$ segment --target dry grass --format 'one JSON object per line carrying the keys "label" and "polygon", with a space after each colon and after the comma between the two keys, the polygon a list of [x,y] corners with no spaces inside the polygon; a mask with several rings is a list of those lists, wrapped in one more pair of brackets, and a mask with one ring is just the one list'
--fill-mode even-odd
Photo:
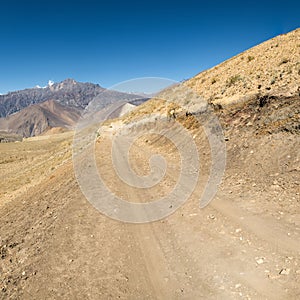
{"label": "dry grass", "polygon": [[237,97],[242,98],[250,94],[271,95],[289,97],[297,95],[299,92],[300,72],[299,68],[300,60],[300,52],[298,47],[300,40],[300,28],[287,34],[278,36],[254,47],[230,59],[211,69],[201,72],[184,84],[191,88],[208,101],[223,104],[230,103],[232,99]]}

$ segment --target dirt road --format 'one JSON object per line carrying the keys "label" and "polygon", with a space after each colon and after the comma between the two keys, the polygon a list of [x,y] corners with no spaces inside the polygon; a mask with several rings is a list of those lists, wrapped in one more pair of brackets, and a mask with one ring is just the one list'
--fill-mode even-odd
{"label": "dirt road", "polygon": [[[283,148],[289,160],[299,161],[294,137],[290,139],[286,136],[275,136],[268,141],[263,137],[243,146],[243,142],[229,141],[227,167],[223,182],[214,200],[204,209],[199,208],[199,190],[203,185],[206,173],[200,178],[197,188],[186,204],[170,216],[162,220],[146,224],[129,224],[113,220],[100,213],[85,199],[75,179],[71,157],[71,136],[56,136],[42,140],[37,138],[26,142],[10,145],[0,145],[1,155],[1,182],[11,182],[2,186],[1,193],[0,220],[1,224],[0,299],[300,299],[300,249],[299,171],[280,168],[283,158],[279,154]],[[140,139],[131,152],[131,167],[142,175],[149,171],[148,157],[152,152],[164,154],[169,166],[163,181],[155,187],[138,191],[120,181],[107,156],[110,150],[110,137],[104,137],[98,141],[96,151],[97,163],[101,174],[109,187],[119,196],[132,202],[151,201],[169,192],[177,178],[179,163],[178,154],[170,144],[161,145],[155,136]],[[260,163],[263,169],[266,163],[273,165],[268,174],[261,173]],[[271,147],[275,137],[282,140],[275,149]],[[31,181],[24,187],[23,179],[25,173]],[[48,152],[39,151],[46,148]]]}

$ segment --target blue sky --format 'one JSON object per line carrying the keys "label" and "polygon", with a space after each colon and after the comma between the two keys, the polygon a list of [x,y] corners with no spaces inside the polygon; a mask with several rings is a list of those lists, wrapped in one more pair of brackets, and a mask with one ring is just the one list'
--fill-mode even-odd
{"label": "blue sky", "polygon": [[0,93],[46,84],[50,79],[56,82],[68,78],[73,78],[79,81],[98,83],[106,88],[123,81],[138,77],[164,77],[179,81],[193,76],[203,70],[209,68],[238,53],[277,35],[300,27],[300,1],[294,1],[189,1],[162,1],[97,1],[87,0],[78,2],[40,1],[10,1],[0,3]]}

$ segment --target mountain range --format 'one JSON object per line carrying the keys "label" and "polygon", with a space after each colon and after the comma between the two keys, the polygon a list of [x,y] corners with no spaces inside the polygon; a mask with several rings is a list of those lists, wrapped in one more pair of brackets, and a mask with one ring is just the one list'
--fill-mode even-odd
{"label": "mountain range", "polygon": [[38,87],[12,92],[5,95],[0,95],[0,130],[10,133],[17,134],[26,137],[38,135],[51,128],[58,127],[72,129],[83,111],[91,105],[99,109],[117,101],[127,101],[135,105],[143,103],[148,98],[138,95],[124,93],[106,89],[97,84],[76,82],[74,79],[67,79],[58,83],[50,83],[44,88]]}

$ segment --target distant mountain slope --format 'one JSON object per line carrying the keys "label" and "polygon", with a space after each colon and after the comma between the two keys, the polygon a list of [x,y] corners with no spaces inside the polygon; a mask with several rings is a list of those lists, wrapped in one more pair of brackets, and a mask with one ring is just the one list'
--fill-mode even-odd
{"label": "distant mountain slope", "polygon": [[22,136],[12,133],[9,133],[4,131],[0,131],[0,143],[14,142],[18,141],[22,141]]}
{"label": "distant mountain slope", "polygon": [[55,100],[65,106],[83,109],[87,107],[92,100],[96,99],[97,105],[100,108],[119,100],[130,100],[135,101],[144,97],[132,94],[121,93],[121,92],[104,89],[99,84],[85,83],[78,82],[72,79],[67,79],[59,83],[50,84],[44,88],[33,88],[9,93],[6,95],[0,95],[0,117],[6,117],[31,105],[41,103],[50,100]]}
{"label": "distant mountain slope", "polygon": [[76,123],[80,116],[80,110],[73,108],[64,106],[53,100],[51,100],[38,104],[32,105],[16,113],[5,118],[0,118],[0,130],[1,130],[18,134],[22,136],[27,137],[38,135],[52,128],[57,127],[67,128],[71,129]]}

